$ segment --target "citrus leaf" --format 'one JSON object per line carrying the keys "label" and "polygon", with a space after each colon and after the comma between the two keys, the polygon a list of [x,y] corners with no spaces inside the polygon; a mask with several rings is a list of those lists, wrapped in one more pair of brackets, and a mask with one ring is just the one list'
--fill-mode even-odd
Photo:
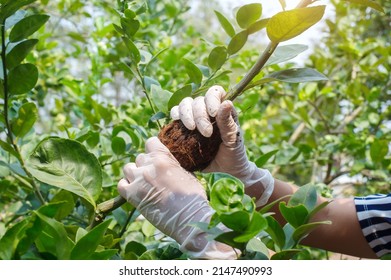
{"label": "citrus leaf", "polygon": [[249,35],[257,32],[266,27],[267,24],[269,20],[269,18],[265,18],[267,19],[262,19],[257,21],[250,25],[247,29]]}
{"label": "citrus leaf", "polygon": [[150,92],[153,103],[157,108],[160,111],[166,113],[168,112],[167,105],[170,99],[173,94],[169,91],[163,89],[159,86],[155,84],[152,84],[151,87],[151,92]]}
{"label": "citrus leaf", "polygon": [[28,39],[15,45],[9,52],[6,57],[7,67],[8,69],[12,69],[22,62],[38,42],[38,40],[36,39]]}
{"label": "citrus leaf", "polygon": [[126,148],[126,144],[125,140],[121,137],[116,136],[112,138],[111,147],[113,151],[116,155],[119,155],[124,153]]}
{"label": "citrus leaf", "polygon": [[208,57],[208,64],[211,69],[215,71],[221,68],[222,66],[225,62],[227,58],[227,50],[225,46],[216,46],[211,52]]}
{"label": "citrus leaf", "polygon": [[267,216],[266,219],[268,223],[268,227],[265,230],[270,236],[274,242],[277,247],[278,250],[280,250],[284,247],[285,241],[285,234],[282,227],[281,226],[277,221],[276,219],[271,216]]}
{"label": "citrus leaf", "polygon": [[90,259],[91,255],[94,253],[98,246],[101,242],[104,235],[107,229],[111,222],[111,220],[107,220],[102,223],[98,225],[78,240],[78,241],[73,248],[70,254],[70,259],[75,260],[85,260]]}
{"label": "citrus leaf", "polygon": [[241,28],[245,29],[255,22],[261,17],[262,13],[262,5],[259,3],[251,3],[253,4],[248,4],[240,7],[237,12],[236,15],[236,19],[238,24]]}
{"label": "citrus leaf", "polygon": [[271,41],[276,43],[288,40],[295,37],[299,35],[309,28],[315,24],[322,18],[325,11],[325,5],[309,7],[295,9],[278,13],[271,18],[268,23],[266,28],[268,37]]}
{"label": "citrus leaf", "polygon": [[191,82],[195,84],[200,84],[202,80],[203,75],[201,71],[194,63],[189,60],[185,58],[183,58],[184,66],[185,64],[186,71],[189,77]]}
{"label": "citrus leaf", "polygon": [[288,206],[283,202],[281,202],[279,206],[279,209],[285,220],[295,228],[296,228],[302,225],[306,222],[308,215],[308,211],[304,205]]}
{"label": "citrus leaf", "polygon": [[189,84],[188,84],[183,87],[179,89],[175,92],[173,94],[171,97],[168,102],[168,110],[169,110],[173,109],[171,108],[179,104],[182,99],[186,97],[191,96],[192,90],[192,86]]}
{"label": "citrus leaf", "polygon": [[0,240],[0,248],[1,246],[0,255],[0,259],[3,260],[8,260],[12,259],[20,241],[25,237],[25,233],[28,228],[31,227],[31,223],[29,218],[26,218],[15,224],[7,230]]}
{"label": "citrus leaf", "polygon": [[235,31],[232,25],[228,19],[222,14],[216,10],[214,11],[217,17],[220,24],[228,35],[231,37],[233,37],[235,35]]}
{"label": "citrus leaf", "polygon": [[315,207],[317,202],[317,191],[315,186],[311,184],[307,184],[302,186],[293,194],[288,203],[288,206],[291,206],[304,205],[308,211],[308,212],[312,211]]}
{"label": "citrus leaf", "polygon": [[307,50],[308,46],[300,44],[289,44],[291,45],[278,46],[266,63],[265,66],[277,64],[294,58],[301,53]]}
{"label": "citrus leaf", "polygon": [[36,242],[38,249],[44,249],[45,252],[51,253],[61,260],[69,259],[70,253],[74,245],[67,235],[66,229],[63,224],[59,222],[52,218],[47,217],[38,211],[34,212],[41,221],[46,225],[40,236]]}
{"label": "citrus leaf", "polygon": [[11,42],[17,42],[22,40],[28,37],[34,33],[42,26],[47,22],[50,17],[51,16],[39,14],[37,15],[32,15],[22,19],[14,26],[10,33],[9,38]]}
{"label": "citrus leaf", "polygon": [[266,229],[268,225],[267,224],[267,220],[262,215],[257,212],[254,212],[252,218],[248,227],[247,227],[243,233],[233,239],[235,242],[242,243],[247,242],[260,233],[261,231]]}
{"label": "citrus leaf", "polygon": [[273,150],[265,154],[264,154],[257,159],[255,160],[255,164],[259,167],[261,167],[267,163],[267,161],[279,151],[279,149],[275,149],[277,150]]}
{"label": "citrus leaf", "polygon": [[322,221],[320,222],[316,222],[302,225],[295,229],[295,230],[293,233],[292,237],[295,242],[298,243],[303,239],[308,236],[308,234],[312,231],[317,227],[321,225],[331,225],[331,221]]}
{"label": "citrus leaf", "polygon": [[327,81],[328,79],[326,76],[314,69],[310,68],[293,68],[291,69],[283,70],[274,72],[270,74],[259,80],[252,82],[246,89],[261,85],[270,82],[276,81],[280,81],[290,83],[313,82],[323,81]]}
{"label": "citrus leaf", "polygon": [[23,94],[28,92],[35,87],[38,80],[38,70],[36,66],[32,64],[28,63],[19,65],[11,70],[8,77],[9,81],[9,91],[11,95],[18,95]]}
{"label": "citrus leaf", "polygon": [[85,200],[95,207],[95,200],[100,196],[102,181],[102,173],[100,164],[94,155],[88,152],[83,145],[76,141],[61,138],[49,137],[39,143],[30,157],[27,162],[27,167],[33,176],[40,181],[59,188],[67,190],[77,195]]}
{"label": "citrus leaf", "polygon": [[247,227],[250,222],[250,215],[251,214],[246,211],[235,211],[237,212],[229,213],[224,213],[219,216],[220,219],[222,223],[230,229],[234,230],[235,231],[244,231]]}
{"label": "citrus leaf", "polygon": [[232,55],[238,52],[244,46],[247,41],[248,37],[248,33],[245,29],[234,36],[233,36],[228,45],[227,51],[229,55]]}
{"label": "citrus leaf", "polygon": [[12,121],[11,127],[13,132],[15,136],[20,137],[22,137],[26,135],[31,129],[35,123],[38,117],[38,110],[36,106],[33,102],[27,102],[29,103],[24,103],[19,109],[18,113],[18,117]]}
{"label": "citrus leaf", "polygon": [[123,36],[122,38],[126,46],[130,52],[131,57],[134,63],[137,64],[141,61],[141,56],[140,52],[137,47],[132,40],[127,37]]}
{"label": "citrus leaf", "polygon": [[0,22],[5,22],[3,21],[12,15],[16,12],[22,7],[32,3],[36,1],[34,0],[17,0],[19,1],[11,0],[3,0],[2,2],[1,0],[0,18]]}

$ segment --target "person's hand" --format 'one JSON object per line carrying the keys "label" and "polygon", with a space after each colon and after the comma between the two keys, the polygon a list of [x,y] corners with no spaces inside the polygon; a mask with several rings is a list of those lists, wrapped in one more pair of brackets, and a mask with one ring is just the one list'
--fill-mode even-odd
{"label": "person's hand", "polygon": [[269,171],[265,169],[259,169],[254,163],[249,161],[247,157],[242,134],[238,123],[236,111],[231,101],[223,99],[227,94],[221,86],[211,86],[204,97],[200,96],[193,99],[189,97],[184,98],[178,106],[173,107],[170,113],[174,120],[181,120],[186,127],[190,130],[198,129],[201,134],[206,137],[210,137],[213,131],[212,118],[214,118],[220,131],[222,142],[215,158],[203,172],[224,172],[236,177],[242,181],[246,188],[246,193],[252,197],[256,197],[256,205],[259,206],[266,204],[272,193],[274,188],[274,180]]}
{"label": "person's hand", "polygon": [[189,224],[196,222],[209,222],[214,212],[208,203],[205,191],[203,187],[194,175],[181,168],[178,162],[166,147],[160,141],[157,137],[152,137],[146,141],[146,153],[138,155],[135,163],[128,163],[124,168],[125,178],[119,181],[118,188],[119,194],[140,211],[143,216],[162,232],[176,240],[181,246],[181,250],[189,254],[191,258],[212,259],[234,259],[236,255],[232,248],[224,244],[213,241],[208,241],[206,233]]}

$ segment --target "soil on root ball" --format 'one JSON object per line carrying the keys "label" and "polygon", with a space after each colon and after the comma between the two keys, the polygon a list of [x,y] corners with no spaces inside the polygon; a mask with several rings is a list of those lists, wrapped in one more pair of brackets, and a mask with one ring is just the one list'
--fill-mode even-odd
{"label": "soil on root ball", "polygon": [[163,127],[158,136],[160,140],[170,151],[178,161],[183,168],[190,172],[204,170],[215,157],[218,151],[218,149],[222,141],[219,130],[215,122],[213,126],[213,133],[211,137],[205,137],[196,130],[188,130],[179,119]]}

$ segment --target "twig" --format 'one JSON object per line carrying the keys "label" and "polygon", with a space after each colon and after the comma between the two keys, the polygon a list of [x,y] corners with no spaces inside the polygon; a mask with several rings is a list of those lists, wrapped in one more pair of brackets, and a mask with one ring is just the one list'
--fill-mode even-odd
{"label": "twig", "polygon": [[107,215],[109,213],[126,203],[126,201],[123,197],[119,196],[116,197],[111,199],[103,202],[98,205],[95,212],[95,216],[92,222],[91,223],[90,228],[93,228],[99,224],[103,222],[103,221]]}

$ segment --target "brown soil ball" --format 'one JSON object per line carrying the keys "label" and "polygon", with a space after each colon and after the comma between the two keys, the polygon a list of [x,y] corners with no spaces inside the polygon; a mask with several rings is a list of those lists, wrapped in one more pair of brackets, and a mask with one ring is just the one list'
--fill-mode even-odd
{"label": "brown soil ball", "polygon": [[211,137],[205,137],[196,130],[188,130],[179,119],[163,127],[158,136],[160,140],[171,152],[183,168],[190,172],[199,171],[207,167],[215,157],[218,151],[218,149],[222,141],[219,130],[215,122],[213,125],[213,133]]}

